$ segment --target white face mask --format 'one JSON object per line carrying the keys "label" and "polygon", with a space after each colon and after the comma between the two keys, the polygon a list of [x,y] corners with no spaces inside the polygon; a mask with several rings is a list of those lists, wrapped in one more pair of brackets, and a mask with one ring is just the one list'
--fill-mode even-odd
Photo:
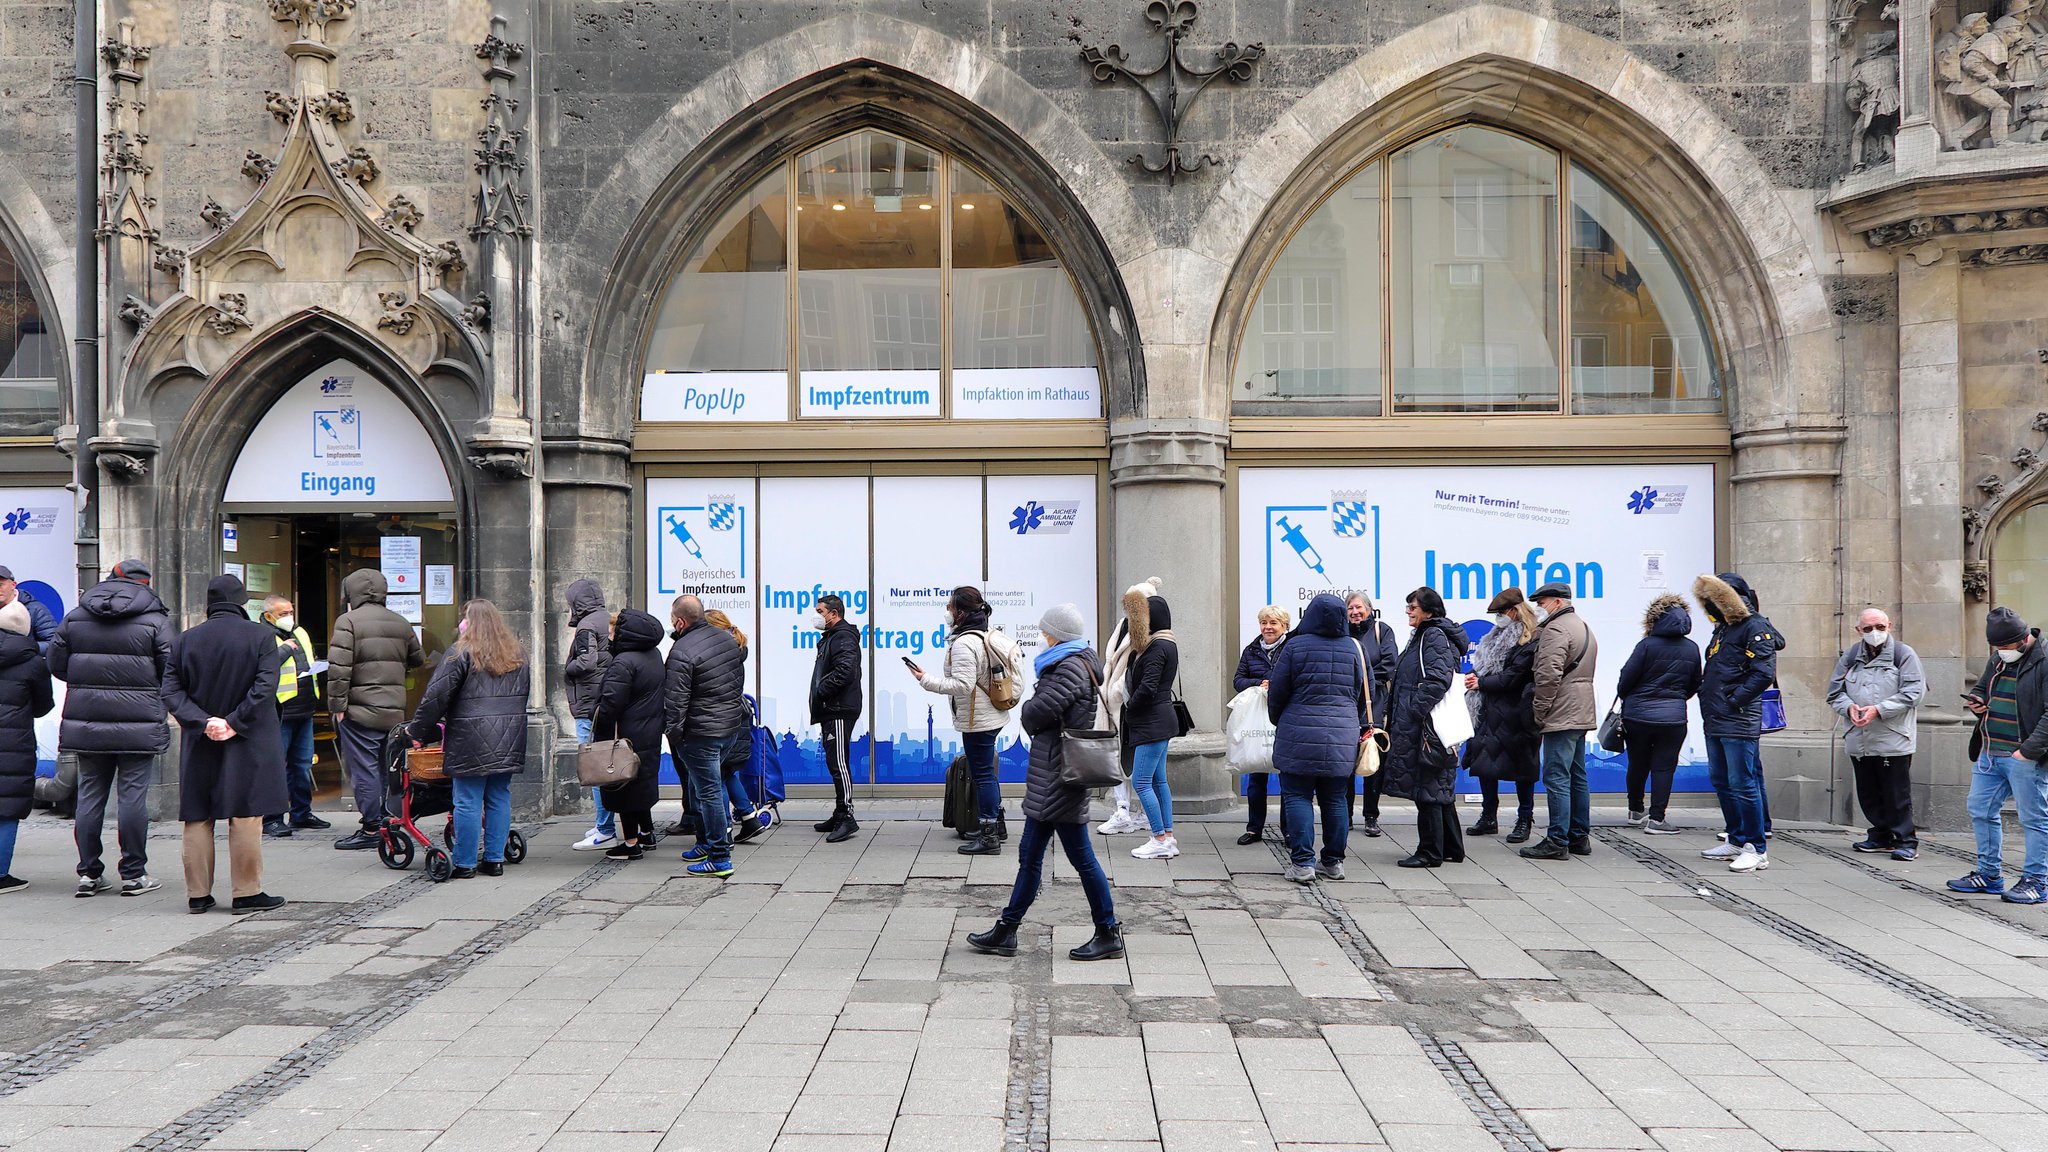
{"label": "white face mask", "polygon": [[1881,648],[1885,644],[1889,637],[1888,631],[1874,631],[1863,634],[1863,641],[1871,648]]}
{"label": "white face mask", "polygon": [[1505,628],[1514,626],[1518,621],[1513,615],[1504,613],[1495,616],[1495,622],[1497,626]]}
{"label": "white face mask", "polygon": [[2010,664],[2017,663],[2023,654],[2020,650],[1999,649],[1996,654],[2001,663]]}
{"label": "white face mask", "polygon": [[276,625],[281,631],[289,632],[293,630],[295,626],[295,617],[289,613],[276,618]]}
{"label": "white face mask", "polygon": [[1539,605],[1533,607],[1534,617],[1539,624],[1547,620],[1550,613]]}

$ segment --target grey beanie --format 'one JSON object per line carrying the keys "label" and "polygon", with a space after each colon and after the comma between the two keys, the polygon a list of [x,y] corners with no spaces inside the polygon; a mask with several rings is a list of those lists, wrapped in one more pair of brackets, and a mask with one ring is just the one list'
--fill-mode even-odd
{"label": "grey beanie", "polygon": [[1082,615],[1073,603],[1063,603],[1048,609],[1042,616],[1039,622],[1040,631],[1054,644],[1084,638],[1087,629]]}
{"label": "grey beanie", "polygon": [[1993,646],[2021,642],[2029,635],[2028,624],[2009,608],[2001,606],[1991,610],[1987,618],[1986,631],[1987,641]]}

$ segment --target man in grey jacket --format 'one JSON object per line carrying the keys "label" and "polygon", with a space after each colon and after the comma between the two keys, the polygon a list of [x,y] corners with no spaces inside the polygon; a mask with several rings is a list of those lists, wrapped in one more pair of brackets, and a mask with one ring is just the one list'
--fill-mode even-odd
{"label": "man in grey jacket", "polygon": [[[590,743],[599,688],[611,661],[610,638],[610,617],[600,585],[592,579],[579,579],[567,586],[566,597],[573,633],[565,666],[565,687],[579,745]],[[604,850],[616,843],[616,820],[606,808],[600,788],[591,788],[594,813],[592,829],[572,847],[580,851]]]}
{"label": "man in grey jacket", "polygon": [[697,596],[678,596],[672,604],[672,644],[666,663],[664,691],[664,729],[684,787],[690,790],[698,821],[697,844],[682,854],[688,874],[706,877],[724,877],[732,875],[729,806],[720,769],[729,747],[743,735],[750,735],[744,692],[745,661],[736,640],[724,629],[704,622],[705,609]]}
{"label": "man in grey jacket", "polygon": [[1537,588],[1530,598],[1542,612],[1534,664],[1533,712],[1541,734],[1541,761],[1549,811],[1549,828],[1545,840],[1521,849],[1520,856],[1535,859],[1557,859],[1590,854],[1590,791],[1585,762],[1585,737],[1598,723],[1593,684],[1598,645],[1587,623],[1574,612],[1569,584],[1552,582]]}
{"label": "man in grey jacket", "polygon": [[1828,693],[1829,704],[1846,723],[1845,745],[1854,767],[1857,795],[1870,824],[1869,836],[1853,846],[1859,852],[1890,852],[1895,860],[1910,861],[1918,855],[1912,811],[1910,771],[1916,744],[1918,707],[1926,689],[1921,663],[1914,650],[1892,635],[1888,614],[1874,607],[1862,611],[1856,628],[1862,637],[1843,653],[1833,674]]}

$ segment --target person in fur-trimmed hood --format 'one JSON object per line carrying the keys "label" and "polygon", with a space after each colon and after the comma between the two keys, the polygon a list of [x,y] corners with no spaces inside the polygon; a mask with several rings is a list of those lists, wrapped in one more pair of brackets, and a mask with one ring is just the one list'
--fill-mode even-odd
{"label": "person in fur-trimmed hood", "polygon": [[[1163,578],[1154,576],[1131,586],[1119,601],[1125,615],[1116,625],[1105,648],[1102,696],[1110,715],[1119,715],[1127,692],[1125,679],[1135,652],[1133,615],[1141,617],[1146,621],[1144,628],[1149,636],[1149,610],[1146,601],[1163,590]],[[1141,825],[1131,815],[1132,792],[1128,783],[1113,788],[1113,797],[1116,809],[1112,816],[1097,827],[1098,832],[1108,835],[1136,832]],[[1127,754],[1125,766],[1127,773],[1130,766]]]}
{"label": "person in fur-trimmed hood", "polygon": [[1155,594],[1126,602],[1132,653],[1126,675],[1114,681],[1124,690],[1120,726],[1123,745],[1131,759],[1130,783],[1145,812],[1152,839],[1132,852],[1139,859],[1167,859],[1179,854],[1173,826],[1172,799],[1165,771],[1169,741],[1181,733],[1173,690],[1178,676],[1179,654],[1167,600]]}
{"label": "person in fur-trimmed hood", "polygon": [[[1628,824],[1651,834],[1676,834],[1679,829],[1666,820],[1668,801],[1688,725],[1687,701],[1699,691],[1702,678],[1701,653],[1689,636],[1694,623],[1684,601],[1674,593],[1655,597],[1646,608],[1643,619],[1644,634],[1621,669],[1615,692],[1620,701],[1627,758]],[[1645,786],[1650,790],[1645,807]]]}
{"label": "person in fur-trimmed hood", "polygon": [[1710,859],[1727,859],[1732,871],[1745,872],[1768,868],[1766,821],[1760,763],[1761,696],[1776,680],[1775,658],[1784,645],[1773,624],[1756,610],[1756,594],[1738,573],[1699,576],[1693,587],[1694,596],[1715,627],[1706,655],[1699,697],[1711,778],[1728,824],[1728,841],[1702,854]]}

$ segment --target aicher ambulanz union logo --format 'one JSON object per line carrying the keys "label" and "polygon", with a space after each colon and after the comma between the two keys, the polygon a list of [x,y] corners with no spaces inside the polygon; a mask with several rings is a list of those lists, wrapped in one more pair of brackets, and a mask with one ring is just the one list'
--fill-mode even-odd
{"label": "aicher ambulanz union logo", "polygon": [[320,382],[320,390],[324,397],[344,397],[352,395],[353,377],[333,376],[326,376]]}
{"label": "aicher ambulanz union logo", "polygon": [[0,518],[0,531],[9,536],[28,534],[41,535],[48,534],[54,527],[57,515],[57,508],[35,508],[17,507]]}
{"label": "aicher ambulanz union logo", "polygon": [[1687,490],[1686,485],[1671,485],[1665,486],[1645,485],[1629,493],[1627,500],[1627,509],[1633,515],[1674,515],[1682,510]]}
{"label": "aicher ambulanz union logo", "polygon": [[1079,502],[1048,502],[1028,501],[1014,509],[1008,528],[1021,536],[1032,534],[1066,534],[1072,531],[1078,519]]}
{"label": "aicher ambulanz union logo", "polygon": [[9,535],[17,535],[27,530],[31,519],[28,510],[24,508],[19,508],[5,515],[4,521],[0,521],[0,530]]}

